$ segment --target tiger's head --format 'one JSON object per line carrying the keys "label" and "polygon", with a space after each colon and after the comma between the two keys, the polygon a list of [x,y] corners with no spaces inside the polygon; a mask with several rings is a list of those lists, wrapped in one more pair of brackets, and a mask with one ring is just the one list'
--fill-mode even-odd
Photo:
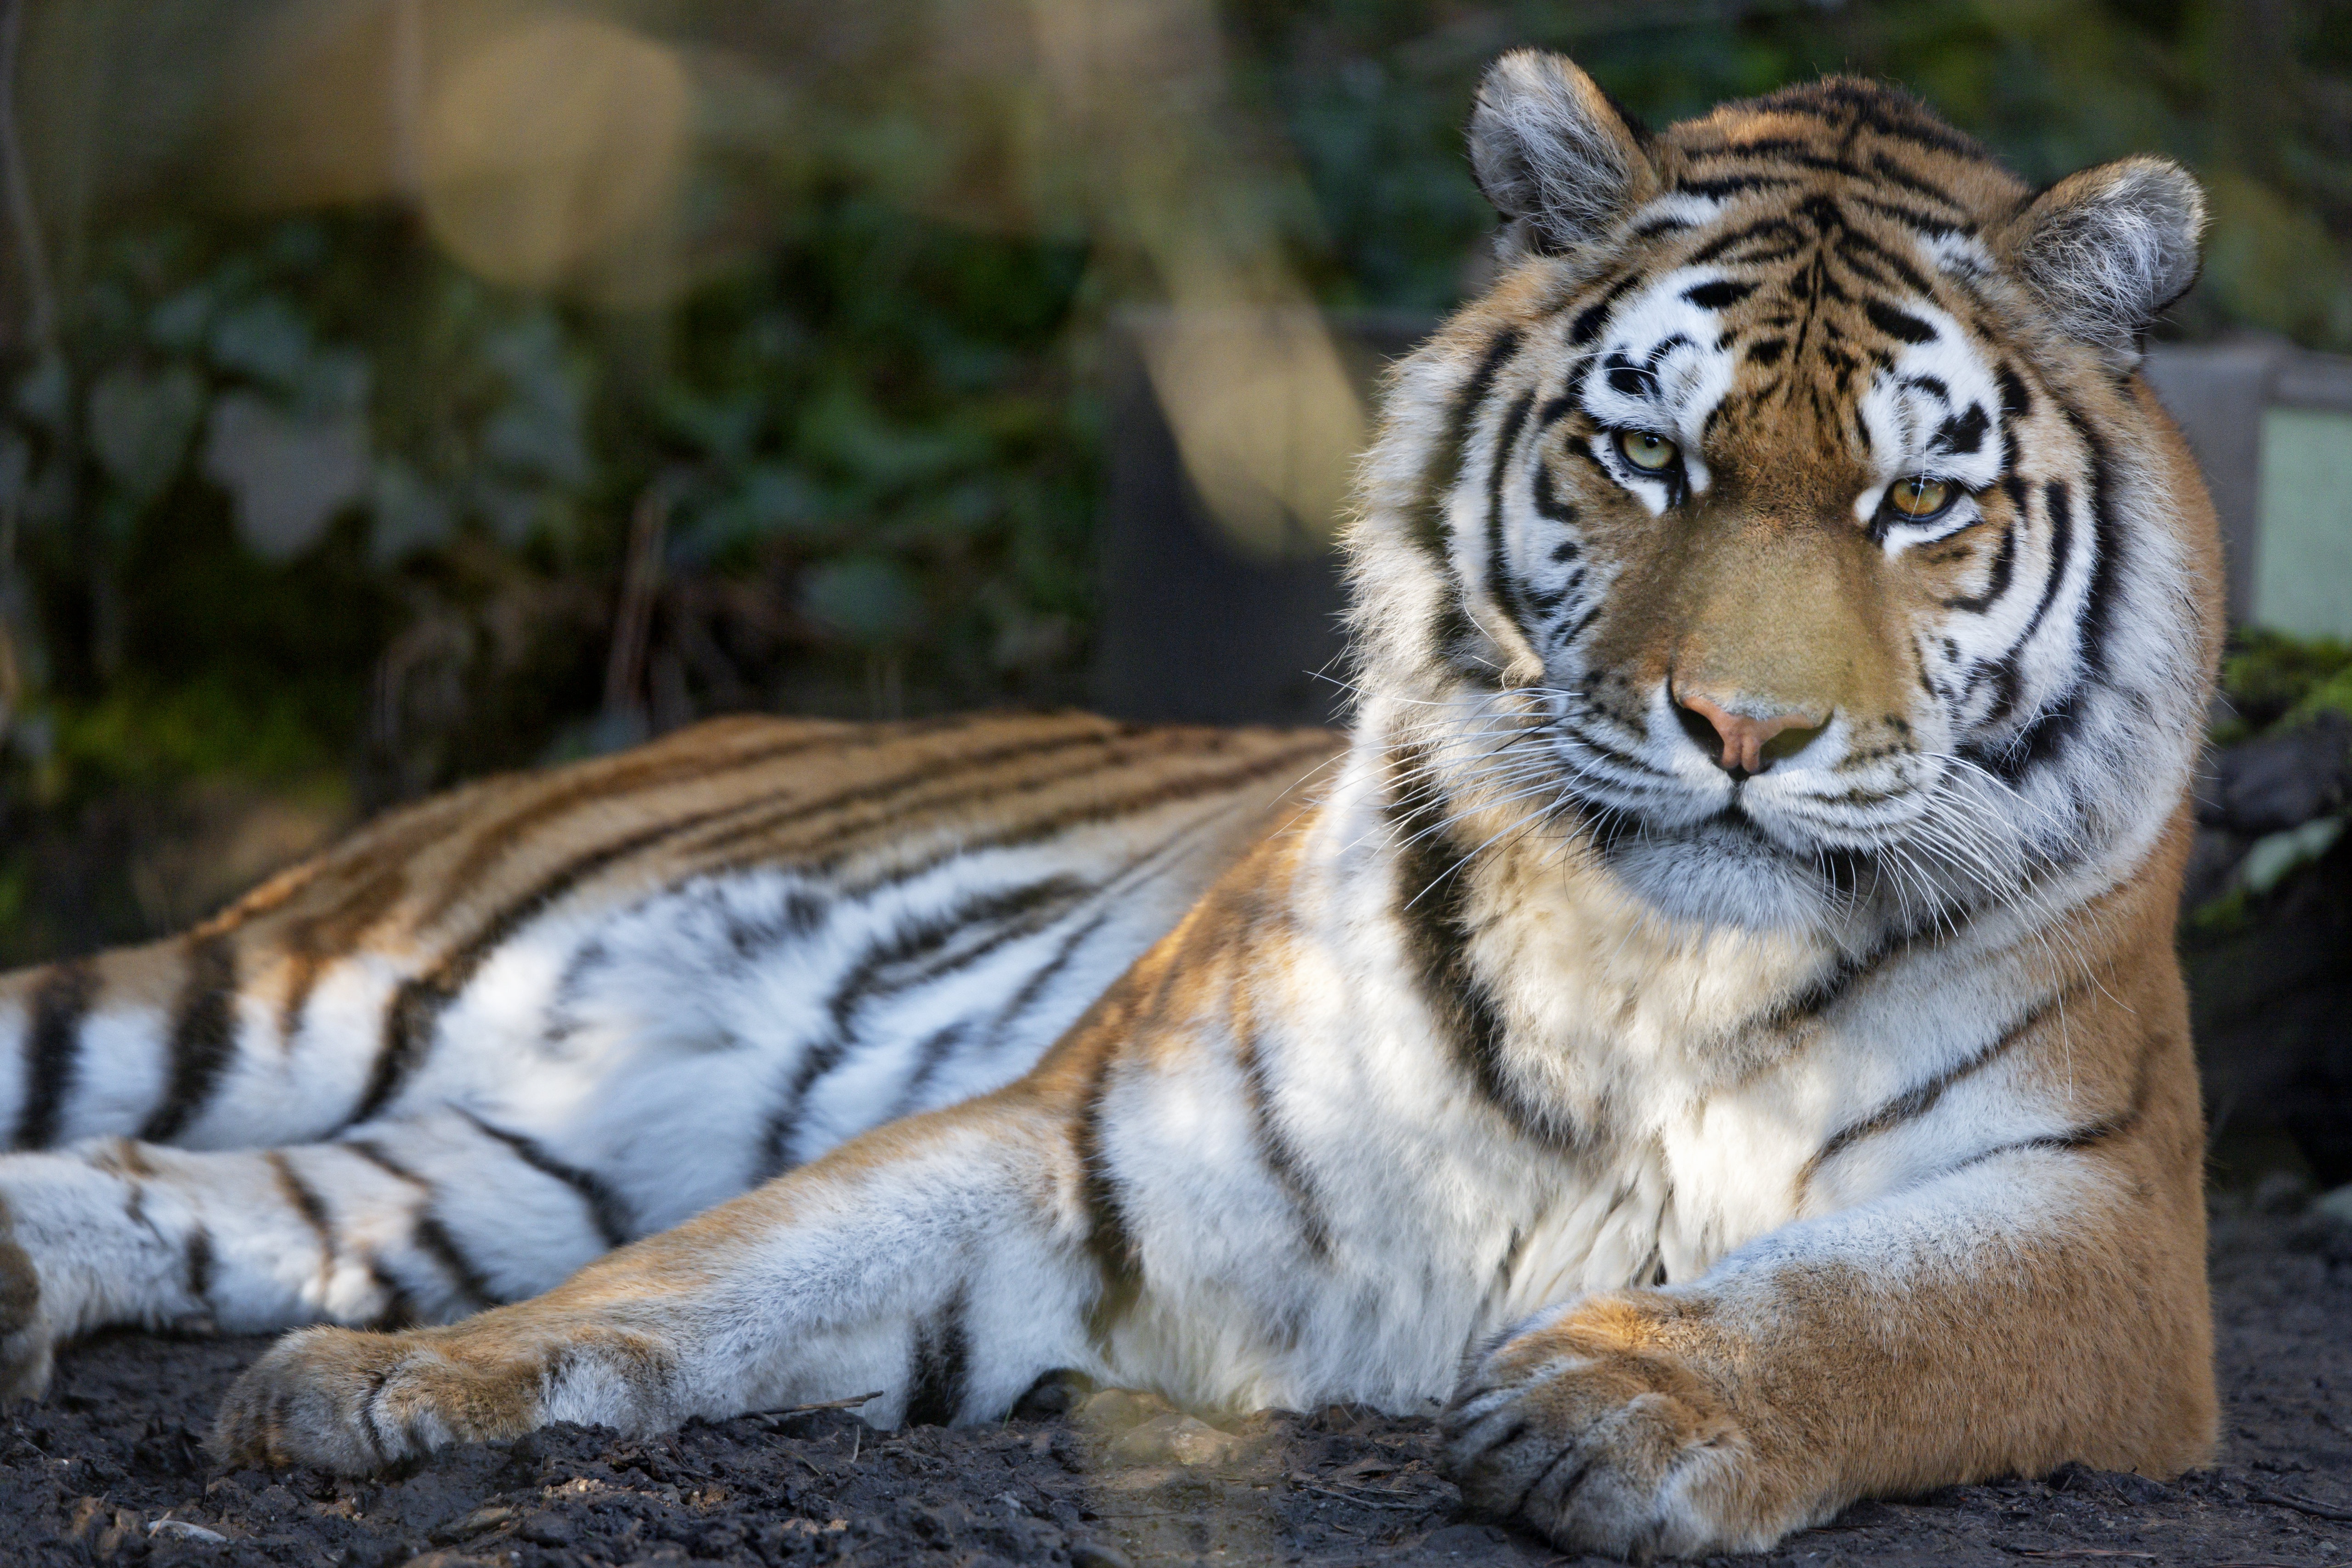
{"label": "tiger's head", "polygon": [[2216,655],[2220,566],[2212,510],[2187,451],[2137,372],[2142,330],[2194,279],[2204,203],[2193,179],[2170,163],[2138,157],[2083,171],[2037,194],[1910,98],[1864,80],[1827,79],[1645,134],[1566,59],[1530,51],[1504,57],[1484,80],[1470,132],[1476,177],[1505,219],[1501,279],[1395,371],[1349,542],[1364,710],[1461,804],[1505,813],[1508,832],[1569,840],[1668,915],[1764,929],[1820,928],[1862,942],[1898,922],[1919,928],[2081,872],[2111,879],[2145,857],[2182,798]]}

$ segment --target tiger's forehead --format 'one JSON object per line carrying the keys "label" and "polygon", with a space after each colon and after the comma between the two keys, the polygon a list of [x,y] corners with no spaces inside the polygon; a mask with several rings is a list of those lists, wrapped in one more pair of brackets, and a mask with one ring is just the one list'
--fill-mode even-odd
{"label": "tiger's forehead", "polygon": [[1969,280],[1991,263],[1970,233],[1929,234],[1858,207],[1856,189],[1832,171],[1809,171],[1793,200],[1773,187],[1721,194],[1670,190],[1630,216],[1627,233],[1652,235],[1651,261],[1599,282],[1565,314],[1578,403],[1598,426],[1668,435],[1683,447],[1694,490],[1706,491],[1719,464],[1830,466],[1857,476],[1856,510],[1867,517],[1887,482],[1921,472],[1978,489],[2000,477],[2003,453],[1998,351],[1957,311]]}

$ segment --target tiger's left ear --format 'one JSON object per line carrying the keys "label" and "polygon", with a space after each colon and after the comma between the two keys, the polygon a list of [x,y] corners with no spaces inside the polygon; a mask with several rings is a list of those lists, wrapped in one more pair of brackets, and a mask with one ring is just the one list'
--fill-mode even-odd
{"label": "tiger's left ear", "polygon": [[1505,55],[1489,67],[1479,88],[1468,133],[1474,173],[1484,194],[1508,222],[1501,245],[1507,250],[1521,246],[1551,255],[1605,237],[1619,218],[1657,192],[1658,178],[1632,121],[1588,75],[1563,56],[1523,48]]}
{"label": "tiger's left ear", "polygon": [[2140,335],[2158,313],[2194,284],[2200,268],[2199,243],[2207,215],[2203,192],[2190,174],[2165,159],[2138,155],[2078,172],[2043,192],[2012,220],[1995,246],[2069,335],[2100,348],[2118,369],[2127,369],[2138,360]]}

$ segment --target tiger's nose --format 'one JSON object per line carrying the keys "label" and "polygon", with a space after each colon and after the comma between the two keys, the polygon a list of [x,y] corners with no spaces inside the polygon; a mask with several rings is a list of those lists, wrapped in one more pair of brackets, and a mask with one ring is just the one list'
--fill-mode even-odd
{"label": "tiger's nose", "polygon": [[1827,721],[1799,710],[1775,709],[1760,716],[1732,711],[1723,704],[1697,691],[1676,690],[1672,699],[1686,733],[1711,755],[1719,744],[1718,765],[1740,777],[1763,773],[1776,761],[1802,750],[1826,726]]}

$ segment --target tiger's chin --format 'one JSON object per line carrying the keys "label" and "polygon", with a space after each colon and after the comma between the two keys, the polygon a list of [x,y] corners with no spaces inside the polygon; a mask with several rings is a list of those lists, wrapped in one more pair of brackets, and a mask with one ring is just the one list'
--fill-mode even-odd
{"label": "tiger's chin", "polygon": [[1696,823],[1664,828],[1643,825],[1596,839],[1602,861],[1630,891],[1668,919],[1705,926],[1730,926],[1762,933],[1845,935],[1857,911],[1831,863],[1781,846],[1744,816],[1728,812]]}

